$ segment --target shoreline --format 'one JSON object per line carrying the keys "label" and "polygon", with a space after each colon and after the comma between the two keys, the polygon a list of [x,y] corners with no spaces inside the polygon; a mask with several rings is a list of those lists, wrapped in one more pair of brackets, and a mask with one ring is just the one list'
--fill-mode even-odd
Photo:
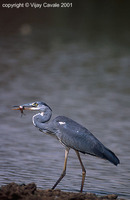
{"label": "shoreline", "polygon": [[118,198],[118,195],[114,194],[104,195],[103,196],[97,195],[93,193],[84,193],[68,192],[64,192],[60,190],[56,189],[57,190],[48,189],[46,190],[42,189],[38,189],[35,183],[31,183],[26,185],[24,184],[20,185],[16,183],[13,182],[6,185],[1,186],[0,189],[0,200],[55,200],[53,199],[60,200],[108,200],[106,199],[112,200],[116,200],[114,199],[120,200],[124,200],[126,199]]}

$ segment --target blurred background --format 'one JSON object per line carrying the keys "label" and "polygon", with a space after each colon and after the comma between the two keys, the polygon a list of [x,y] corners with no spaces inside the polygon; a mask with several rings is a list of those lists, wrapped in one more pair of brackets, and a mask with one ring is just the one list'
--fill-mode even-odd
{"label": "blurred background", "polygon": [[[0,181],[0,185],[6,184],[11,182],[24,183],[36,182],[37,186],[44,189],[51,188],[60,175],[62,171],[64,159],[64,148],[57,140],[38,131],[33,125],[31,119],[35,113],[31,112],[26,112],[22,119],[20,112],[11,110],[11,106],[36,101],[43,101],[49,105],[53,111],[53,117],[60,115],[65,115],[80,123],[86,127],[106,146],[116,153],[122,163],[116,167],[106,161],[86,155],[81,155],[87,172],[84,191],[95,192],[99,194],[108,193],[116,193],[121,196],[126,197],[130,197],[130,150],[129,146],[130,142],[130,125],[129,120],[130,114],[128,108],[130,100],[130,84],[129,80],[130,70],[130,1],[116,0],[88,0],[84,1],[72,0],[66,2],[72,3],[72,7],[62,8],[30,8],[3,8],[1,2],[0,9],[0,100],[1,104],[0,113],[0,172],[1,177]],[[79,191],[81,180],[81,170],[80,165],[74,151],[71,150],[68,161],[67,175],[58,186],[57,188],[69,191]],[[37,3],[43,3],[46,1],[37,1]],[[49,0],[48,3],[54,3],[54,1]],[[13,1],[6,1],[6,3],[13,3]],[[60,1],[56,0],[55,2],[60,3]],[[30,4],[34,1],[28,1]],[[28,2],[23,0],[22,3]]]}

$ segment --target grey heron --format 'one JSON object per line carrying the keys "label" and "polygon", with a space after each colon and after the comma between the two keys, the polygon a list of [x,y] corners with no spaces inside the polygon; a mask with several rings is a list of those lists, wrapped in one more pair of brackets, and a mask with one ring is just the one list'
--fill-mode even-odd
{"label": "grey heron", "polygon": [[20,110],[22,114],[24,110],[28,110],[39,111],[41,112],[33,116],[32,120],[35,127],[36,127],[41,131],[46,134],[48,134],[56,137],[65,148],[65,155],[64,166],[63,171],[60,177],[56,182],[52,188],[53,189],[54,189],[65,175],[66,173],[67,162],[68,154],[71,147],[76,153],[80,163],[82,170],[82,179],[80,192],[84,191],[83,190],[84,183],[85,179],[86,171],[81,159],[79,152],[86,154],[89,154],[109,161],[115,165],[118,165],[120,162],[116,155],[110,150],[101,143],[89,130],[71,119],[67,117],[63,116],[59,116],[54,119],[50,121],[52,113],[52,110],[46,103],[42,102],[32,102],[34,103],[29,103],[18,106],[15,106],[14,110]]}

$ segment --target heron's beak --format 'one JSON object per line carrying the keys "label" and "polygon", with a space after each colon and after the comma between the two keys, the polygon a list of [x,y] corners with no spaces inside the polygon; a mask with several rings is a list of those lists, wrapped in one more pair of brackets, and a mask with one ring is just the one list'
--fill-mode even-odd
{"label": "heron's beak", "polygon": [[23,110],[31,110],[36,111],[34,110],[38,110],[40,109],[36,106],[38,105],[30,104],[22,104],[24,105],[17,106],[13,106],[13,108],[11,109],[16,110],[20,110],[23,115]]}

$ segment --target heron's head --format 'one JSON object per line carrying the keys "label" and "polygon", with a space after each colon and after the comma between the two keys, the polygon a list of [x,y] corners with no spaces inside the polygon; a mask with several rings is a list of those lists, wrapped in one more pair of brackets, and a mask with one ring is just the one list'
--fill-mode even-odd
{"label": "heron's head", "polygon": [[44,102],[40,102],[36,101],[38,102],[29,103],[18,106],[14,106],[13,110],[20,110],[22,114],[23,112],[23,110],[28,110],[37,111],[44,112],[49,109],[51,111],[52,111],[50,107],[45,103]]}

